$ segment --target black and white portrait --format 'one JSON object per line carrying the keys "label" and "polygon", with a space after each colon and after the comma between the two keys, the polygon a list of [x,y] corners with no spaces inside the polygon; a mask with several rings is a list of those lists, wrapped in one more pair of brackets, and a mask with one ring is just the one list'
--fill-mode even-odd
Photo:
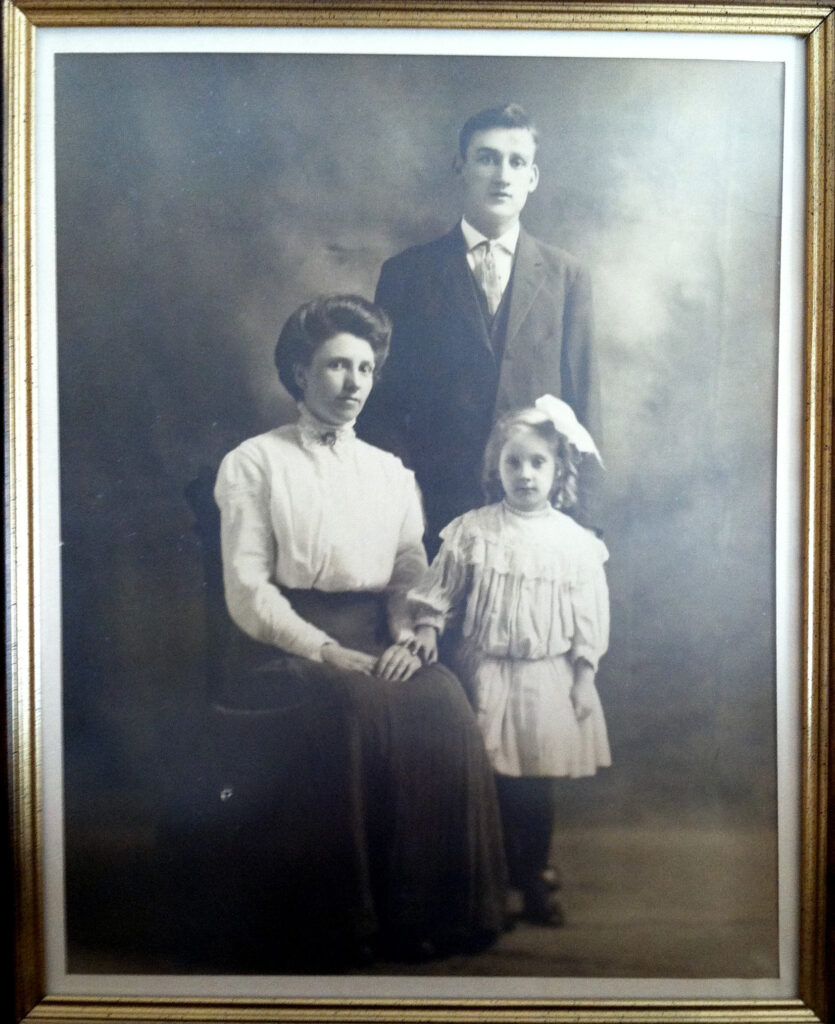
{"label": "black and white portrait", "polygon": [[[60,52],[54,60],[55,245],[60,547],[63,881],[66,975],[345,975],[411,978],[732,980],[740,993],[780,974],[775,543],[785,67],[779,60],[277,52]],[[541,706],[550,723],[577,703],[575,658],[592,667],[597,705],[580,700],[583,754],[565,756],[568,731],[531,762],[524,725],[511,734],[493,718],[499,677],[454,646],[454,630],[473,630],[466,596],[501,575],[488,553],[509,535],[500,521],[474,519],[486,473],[498,487],[491,508],[514,506],[509,461],[544,458],[564,540],[530,540],[538,590],[499,598],[499,617],[528,599],[532,623],[551,599],[542,580],[565,555],[578,603],[561,605],[565,634],[553,640],[569,675]],[[308,601],[318,588],[390,595],[382,627],[376,600],[350,606],[352,628],[384,629],[375,684],[398,693],[385,725],[362,686],[344,707],[331,688],[331,665],[372,672],[344,640]],[[575,480],[567,452],[509,427],[486,470],[483,451],[498,419],[546,395],[571,407],[591,446],[544,412],[580,460]],[[462,146],[460,131],[474,114],[512,104],[534,126],[477,124]],[[333,430],[331,376],[365,374]],[[438,662],[413,646],[414,609],[438,626]],[[537,648],[527,634],[506,659],[531,687]],[[541,856],[526,824],[509,850],[519,805],[548,822]],[[509,798],[494,776],[559,776]],[[340,535],[340,555],[314,571],[322,539]],[[279,566],[268,594],[252,574],[257,559]],[[376,308],[393,324],[384,357]],[[348,310],[321,304],[331,296],[360,297]],[[535,858],[540,903],[523,866]],[[334,724],[341,714],[361,723],[349,735]],[[512,239],[494,256],[488,234]]]}

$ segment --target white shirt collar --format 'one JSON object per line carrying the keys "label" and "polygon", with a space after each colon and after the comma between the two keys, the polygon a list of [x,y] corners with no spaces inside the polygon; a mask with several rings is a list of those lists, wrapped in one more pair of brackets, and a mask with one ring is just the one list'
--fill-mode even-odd
{"label": "white shirt collar", "polygon": [[338,449],[355,439],[354,420],[341,426],[335,426],[319,420],[302,402],[298,402],[299,416],[297,424],[300,441],[303,447],[309,450],[315,450],[323,448]]}
{"label": "white shirt collar", "polygon": [[[504,248],[509,254],[513,255],[517,246],[521,227],[518,220],[509,230],[497,238],[491,240],[493,244]],[[460,226],[467,246],[468,251],[488,240],[486,236],[473,227],[466,219],[462,218]]]}

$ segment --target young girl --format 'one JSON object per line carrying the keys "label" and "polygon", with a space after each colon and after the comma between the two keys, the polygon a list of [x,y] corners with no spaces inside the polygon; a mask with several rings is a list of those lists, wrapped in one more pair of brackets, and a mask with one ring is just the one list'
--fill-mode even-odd
{"label": "young girl", "polygon": [[497,780],[511,885],[523,891],[523,918],[545,925],[561,925],[563,916],[554,895],[557,883],[547,863],[555,808],[555,777],[584,777],[611,763],[605,722],[594,681],[599,659],[608,647],[608,592],[603,568],[608,555],[604,543],[563,512],[577,501],[577,469],[581,453],[600,459],[596,446],[566,403],[546,395],[531,408],[507,415],[496,424],[485,451],[483,481],[489,504],[458,517],[441,532],[443,544],[424,581],[409,596],[416,626],[416,645],[424,661],[437,657],[437,638],[452,621],[457,625],[454,665],[471,696]]}

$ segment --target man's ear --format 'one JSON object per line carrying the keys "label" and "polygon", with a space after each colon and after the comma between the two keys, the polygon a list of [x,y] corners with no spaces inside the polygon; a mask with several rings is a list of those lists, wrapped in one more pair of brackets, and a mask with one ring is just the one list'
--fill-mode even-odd
{"label": "man's ear", "polygon": [[529,194],[535,191],[539,182],[539,169],[537,164],[533,163],[531,166],[531,184],[529,188]]}
{"label": "man's ear", "polygon": [[453,171],[456,175],[460,175],[463,169],[464,163],[464,159],[461,155],[460,152],[456,152],[452,163],[452,167]]}
{"label": "man's ear", "polygon": [[305,390],[307,383],[306,368],[304,365],[296,363],[293,368],[293,374],[294,380],[298,387],[303,391]]}

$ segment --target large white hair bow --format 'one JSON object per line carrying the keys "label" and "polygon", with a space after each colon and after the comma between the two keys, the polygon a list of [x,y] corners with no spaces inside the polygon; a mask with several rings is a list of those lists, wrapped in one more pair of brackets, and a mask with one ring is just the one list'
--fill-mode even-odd
{"label": "large white hair bow", "polygon": [[578,420],[573,410],[568,403],[550,394],[546,394],[537,399],[534,404],[536,409],[545,415],[554,425],[557,431],[576,447],[580,453],[593,455],[603,467],[603,460],[591,435]]}

